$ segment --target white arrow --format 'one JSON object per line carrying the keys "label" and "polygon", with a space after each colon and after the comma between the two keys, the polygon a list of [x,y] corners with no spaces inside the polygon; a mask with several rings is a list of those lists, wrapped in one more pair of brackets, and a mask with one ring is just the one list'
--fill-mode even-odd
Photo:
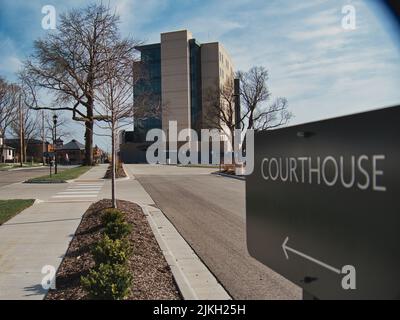
{"label": "white arrow", "polygon": [[325,268],[338,274],[341,274],[341,270],[338,269],[327,264],[309,256],[292,248],[286,245],[289,240],[289,236],[288,238],[287,236],[282,245],[282,248],[286,257],[286,259],[290,259],[289,258],[287,251],[289,251],[298,255],[319,265]]}

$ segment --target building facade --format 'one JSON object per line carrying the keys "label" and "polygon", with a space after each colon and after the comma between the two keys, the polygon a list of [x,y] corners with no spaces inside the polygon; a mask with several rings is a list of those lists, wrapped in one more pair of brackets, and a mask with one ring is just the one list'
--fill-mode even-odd
{"label": "building facade", "polygon": [[15,148],[5,145],[4,140],[2,135],[0,133],[0,163],[9,162],[14,162],[15,160]]}
{"label": "building facade", "polygon": [[145,45],[137,47],[141,54],[141,64],[144,71],[144,80],[136,85],[135,92],[135,103],[143,103],[147,107],[156,109],[158,103],[160,107],[161,113],[142,119],[135,119],[134,130],[121,132],[120,137],[119,153],[122,161],[126,163],[135,162],[145,162],[145,154],[148,144],[145,140],[147,131],[154,128],[162,128],[168,137],[169,121],[176,121],[178,131],[185,129],[193,129],[198,132],[202,129],[212,127],[208,124],[207,117],[208,110],[212,107],[207,96],[212,89],[220,88],[228,82],[233,82],[234,74],[234,65],[228,53],[220,43],[216,42],[202,44],[196,41],[191,33],[186,30],[162,33],[160,43]]}
{"label": "building facade", "polygon": [[78,141],[74,139],[71,140],[71,141],[64,145],[60,146],[58,146],[56,150],[57,156],[57,162],[61,164],[70,165],[80,165],[84,163],[85,157],[85,146],[81,143]]}
{"label": "building facade", "polygon": [[[25,146],[26,150],[25,153],[26,158],[25,161],[30,162],[37,162],[39,163],[43,161],[43,152],[52,152],[52,145],[45,141],[37,139],[30,139],[25,141]],[[14,155],[16,163],[21,160],[21,153],[20,149],[21,147],[21,143],[20,139],[6,139],[4,142],[15,150]]]}

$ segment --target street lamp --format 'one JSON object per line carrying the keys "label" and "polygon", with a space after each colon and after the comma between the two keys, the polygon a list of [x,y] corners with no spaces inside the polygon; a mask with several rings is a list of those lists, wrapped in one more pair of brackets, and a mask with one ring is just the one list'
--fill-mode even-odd
{"label": "street lamp", "polygon": [[56,114],[54,115],[53,115],[54,133],[54,140],[53,142],[54,148],[55,166],[55,174],[57,174],[57,148],[56,144],[57,138],[56,139],[57,131],[56,132],[57,124],[57,118],[58,118]]}

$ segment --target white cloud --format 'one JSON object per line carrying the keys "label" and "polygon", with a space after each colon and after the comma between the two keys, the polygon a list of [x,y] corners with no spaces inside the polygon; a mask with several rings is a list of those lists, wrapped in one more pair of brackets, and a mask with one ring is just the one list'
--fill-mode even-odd
{"label": "white cloud", "polygon": [[339,26],[328,26],[330,27],[320,28],[321,29],[316,28],[311,30],[301,31],[296,31],[289,34],[287,36],[290,40],[299,41],[314,40],[317,38],[323,38],[327,37],[336,36],[342,33],[344,33],[344,29]]}
{"label": "white cloud", "polygon": [[18,57],[14,56],[5,56],[7,57],[3,57],[0,62],[0,69],[1,71],[9,74],[13,74],[19,71],[22,65],[22,62]]}

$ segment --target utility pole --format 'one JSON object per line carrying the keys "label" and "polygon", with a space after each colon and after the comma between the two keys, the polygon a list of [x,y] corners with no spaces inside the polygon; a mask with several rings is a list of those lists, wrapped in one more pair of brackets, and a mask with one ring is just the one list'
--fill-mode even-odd
{"label": "utility pole", "polygon": [[[234,79],[234,95],[235,115],[235,129],[240,131],[241,127],[241,116],[240,95],[240,79],[236,78],[238,79]],[[236,164],[237,166],[236,159],[236,152],[239,152],[239,150],[235,150],[235,143],[234,138],[235,140],[235,133],[232,139],[234,151],[233,149],[233,162],[235,165],[235,172],[236,170]],[[239,145],[239,144],[240,143],[236,144]]]}
{"label": "utility pole", "polygon": [[19,116],[19,125],[20,151],[20,166],[23,167],[24,157],[24,137],[23,122],[23,118],[21,104],[21,97],[20,94],[18,98]]}
{"label": "utility pole", "polygon": [[45,136],[45,112],[46,111],[42,110],[42,126],[41,130],[42,136],[42,157],[43,165],[45,165],[46,159],[44,155],[44,154],[47,150],[46,151]]}
{"label": "utility pole", "polygon": [[53,116],[54,132],[54,139],[53,143],[54,147],[54,152],[55,168],[54,173],[56,174],[58,173],[57,168],[57,145],[56,147],[57,139],[57,117],[58,119],[57,115],[55,115]]}

